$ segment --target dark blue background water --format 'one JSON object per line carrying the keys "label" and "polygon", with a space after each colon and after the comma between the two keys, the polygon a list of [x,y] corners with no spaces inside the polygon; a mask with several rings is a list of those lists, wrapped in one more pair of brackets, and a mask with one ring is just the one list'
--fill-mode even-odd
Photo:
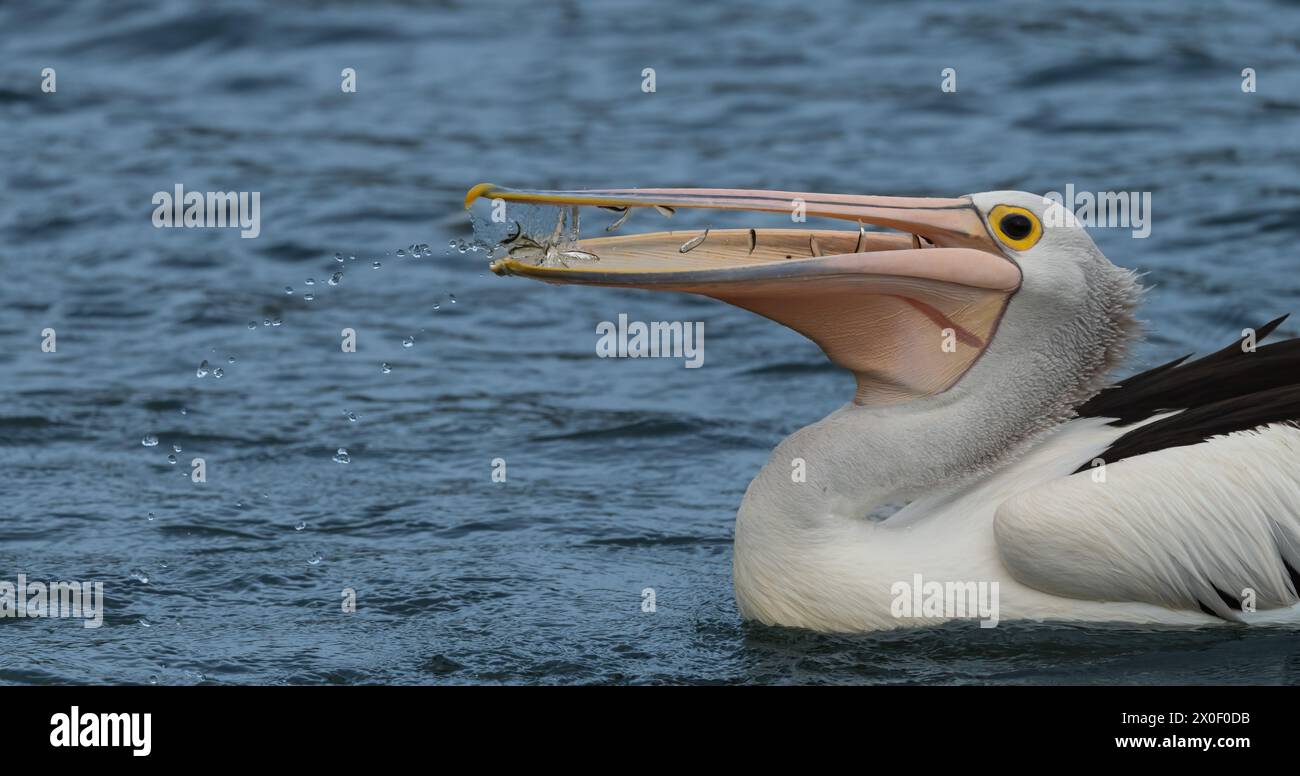
{"label": "dark blue background water", "polygon": [[[482,255],[446,250],[470,231],[460,198],[477,181],[536,187],[707,185],[945,196],[990,189],[1153,191],[1152,237],[1096,229],[1095,239],[1116,263],[1148,270],[1150,338],[1134,364],[1225,344],[1243,328],[1296,308],[1300,225],[1300,8],[1280,3],[761,3],[747,2],[487,3],[132,3],[6,4],[0,17],[0,578],[103,580],[109,603],[105,627],[86,631],[76,621],[0,620],[0,681],[168,683],[699,682],[1294,682],[1300,679],[1300,642],[1286,632],[1167,632],[1052,626],[957,627],[862,637],[827,637],[742,624],[729,583],[732,519],[743,490],[778,439],[848,400],[852,384],[799,336],[720,303],[630,291],[554,288],[488,274]],[[598,360],[593,326],[622,312],[634,319],[705,321],[707,367],[688,371],[675,360]],[[232,230],[153,229],[151,196],[179,183],[188,189],[261,191],[262,236],[244,241]],[[337,252],[349,257],[340,286],[324,286]],[[184,478],[191,457],[207,459],[208,483]],[[359,353],[340,353],[340,328],[358,330]],[[939,92],[942,68],[958,70],[958,93]],[[340,92],[342,68],[358,70],[358,93]],[[434,245],[432,257],[397,257],[412,242]],[[57,69],[57,94],[39,91],[43,67]],[[42,328],[57,329],[58,353],[40,352]],[[508,483],[490,482],[494,457],[508,459]],[[222,380],[194,376],[203,359],[226,370]],[[357,590],[359,612],[340,612],[342,588]],[[657,93],[641,92],[642,68],[657,69]],[[1258,93],[1241,92],[1244,67],[1257,69]],[[640,611],[645,587],[657,591],[657,612]]]}

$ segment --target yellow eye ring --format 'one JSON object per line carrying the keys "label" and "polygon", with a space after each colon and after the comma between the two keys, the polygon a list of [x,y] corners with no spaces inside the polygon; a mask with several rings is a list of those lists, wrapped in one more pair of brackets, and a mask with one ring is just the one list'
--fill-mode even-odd
{"label": "yellow eye ring", "polygon": [[996,236],[1007,246],[1019,251],[1027,250],[1035,245],[1042,236],[1042,226],[1038,218],[1029,210],[1017,206],[999,205],[991,210],[987,219]]}

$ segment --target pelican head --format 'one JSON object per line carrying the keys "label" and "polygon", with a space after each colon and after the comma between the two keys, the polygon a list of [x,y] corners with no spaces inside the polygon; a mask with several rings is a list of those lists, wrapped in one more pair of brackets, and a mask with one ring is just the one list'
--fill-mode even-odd
{"label": "pelican head", "polygon": [[[976,364],[994,372],[984,390],[1006,383],[1008,371],[1052,401],[1036,410],[1055,416],[1094,390],[1135,329],[1131,315],[1140,291],[1131,273],[1110,263],[1068,211],[1050,199],[1019,191],[986,192],[954,198],[921,198],[721,189],[618,189],[563,191],[515,190],[482,183],[467,194],[466,208],[479,198],[575,208],[593,206],[618,211],[644,207],[668,214],[679,208],[755,211],[846,220],[853,226],[842,231],[797,228],[712,230],[700,241],[701,232],[663,232],[583,239],[575,245],[582,262],[544,262],[512,255],[493,263],[493,271],[551,282],[690,292],[725,301],[786,325],[816,342],[831,360],[857,376],[857,405],[890,404],[948,393],[959,385],[977,390]],[[865,224],[893,231],[865,230]]]}

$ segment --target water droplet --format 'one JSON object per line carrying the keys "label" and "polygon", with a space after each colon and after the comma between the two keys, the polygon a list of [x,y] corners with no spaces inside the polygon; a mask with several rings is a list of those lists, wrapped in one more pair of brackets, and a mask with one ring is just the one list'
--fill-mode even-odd
{"label": "water droplet", "polygon": [[236,363],[236,359],[233,355],[232,356],[228,356],[227,360],[228,364],[232,364]]}
{"label": "water droplet", "polygon": [[151,512],[149,512],[146,519],[151,522],[155,520],[155,513]]}
{"label": "water droplet", "polygon": [[350,422],[357,422],[358,417],[355,412],[345,411],[344,413],[347,418]]}
{"label": "water droplet", "polygon": [[209,363],[207,360],[203,360],[196,370],[196,377],[201,378],[206,377],[209,372]]}
{"label": "water droplet", "polygon": [[396,253],[397,257],[405,257],[407,254],[406,250],[402,249],[398,249]]}
{"label": "water droplet", "polygon": [[157,437],[151,434],[143,437],[141,441],[141,444],[146,447],[154,447],[158,445],[159,441]]}
{"label": "water droplet", "polygon": [[182,452],[182,447],[177,444],[173,444],[172,447],[173,452],[178,453]]}
{"label": "water droplet", "polygon": [[332,460],[337,463],[344,464],[350,463],[350,456],[346,448],[339,447],[337,450]]}
{"label": "water droplet", "polygon": [[130,571],[129,576],[132,580],[145,584],[149,584],[149,576],[141,569],[137,568]]}
{"label": "water droplet", "polygon": [[247,324],[247,328],[250,330],[254,330],[258,326],[257,325],[256,321],[251,321]]}
{"label": "water droplet", "polygon": [[184,407],[180,408],[180,412],[183,416],[188,414],[188,408]]}
{"label": "water droplet", "polygon": [[313,278],[308,278],[303,282],[307,286],[314,286],[315,282]]}
{"label": "water droplet", "polygon": [[278,327],[282,325],[282,320],[280,319],[275,319],[270,323],[274,327]]}
{"label": "water droplet", "polygon": [[344,262],[344,259],[341,254],[337,253],[335,255],[335,260],[340,263]]}
{"label": "water droplet", "polygon": [[212,376],[216,379],[221,379],[224,375],[224,370],[219,367],[212,371]]}
{"label": "water droplet", "polygon": [[309,565],[319,565],[323,560],[322,555],[318,552],[312,555],[307,561]]}
{"label": "water droplet", "polygon": [[457,244],[457,240],[453,239],[448,242],[448,247],[454,249]]}
{"label": "water droplet", "polygon": [[175,465],[178,460],[175,454],[169,454],[167,457],[169,464]]}
{"label": "water droplet", "polygon": [[306,521],[299,521],[295,526],[295,531],[303,531],[307,526]]}
{"label": "water droplet", "polygon": [[292,287],[286,285],[284,288],[284,293],[287,295],[292,295],[294,292]]}
{"label": "water droplet", "polygon": [[156,675],[150,675],[149,680],[148,679],[150,685],[159,685],[159,677]]}
{"label": "water droplet", "polygon": [[304,300],[307,301],[314,301],[315,297],[315,295],[310,293],[304,295]]}
{"label": "water droplet", "polygon": [[328,282],[330,286],[337,286],[342,281],[344,274],[342,271],[336,271],[330,278]]}
{"label": "water droplet", "polygon": [[408,336],[403,339],[402,344],[403,348],[411,348],[414,343],[413,337]]}
{"label": "water droplet", "polygon": [[435,312],[436,311],[440,310],[440,305],[441,304],[435,303],[432,308]]}
{"label": "water droplet", "polygon": [[139,624],[144,627],[152,627],[150,623],[146,619],[142,618],[139,620]]}
{"label": "water droplet", "polygon": [[392,370],[391,366],[386,362],[381,364],[381,370],[383,374],[389,374]]}
{"label": "water droplet", "polygon": [[270,319],[264,319],[263,321],[263,325],[264,327],[268,327],[272,324],[271,323]]}
{"label": "water droplet", "polygon": [[449,300],[451,304],[456,304],[457,302],[455,294],[449,294]]}
{"label": "water droplet", "polygon": [[372,269],[380,269],[382,265],[380,261],[377,260],[372,263]]}

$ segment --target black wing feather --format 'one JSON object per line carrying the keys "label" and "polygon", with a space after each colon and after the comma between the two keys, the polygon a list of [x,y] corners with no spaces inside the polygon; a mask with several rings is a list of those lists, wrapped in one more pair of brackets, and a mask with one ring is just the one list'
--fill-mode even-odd
{"label": "black wing feather", "polygon": [[[1292,339],[1243,352],[1240,341],[1190,363],[1183,364],[1189,355],[1133,376],[1105,389],[1075,409],[1080,416],[1116,418],[1112,425],[1127,425],[1165,411],[1195,407],[1271,388],[1300,383],[1300,339]],[[1284,315],[1258,328],[1255,342],[1260,342],[1289,317]]]}
{"label": "black wing feather", "polygon": [[[1115,440],[1100,457],[1109,463],[1167,448],[1197,444],[1215,436],[1253,429],[1276,423],[1300,424],[1300,383],[1244,395],[1193,408],[1134,429]],[[1077,472],[1090,468],[1090,464],[1084,464]]]}
{"label": "black wing feather", "polygon": [[[1081,417],[1115,418],[1110,425],[1129,425],[1164,412],[1182,410],[1175,415],[1138,427],[1118,438],[1100,457],[1109,463],[1167,448],[1197,444],[1215,436],[1252,429],[1275,423],[1300,424],[1300,339],[1290,339],[1244,352],[1239,342],[1188,364],[1186,356],[1131,377],[1108,388],[1076,409]],[[1281,316],[1256,330],[1257,343],[1276,329],[1288,316]],[[1076,472],[1091,468],[1086,462]]]}

